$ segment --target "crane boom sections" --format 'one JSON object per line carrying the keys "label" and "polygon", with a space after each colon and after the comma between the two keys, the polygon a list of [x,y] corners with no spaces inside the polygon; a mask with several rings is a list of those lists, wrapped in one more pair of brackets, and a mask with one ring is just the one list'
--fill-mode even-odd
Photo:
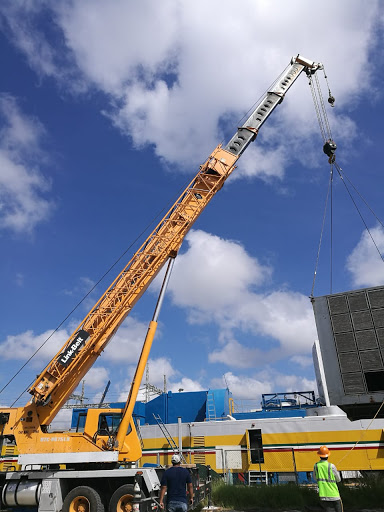
{"label": "crane boom sections", "polygon": [[[74,334],[53,359],[31,387],[29,391],[34,397],[39,410],[39,416],[43,424],[48,424],[67,399],[108,343],[119,326],[160,270],[170,255],[174,254],[178,251],[187,232],[205,207],[234,169],[238,157],[222,149],[220,144],[201,167],[197,175],[111,285],[77,328]],[[63,357],[74,358],[63,361]]]}
{"label": "crane boom sections", "polygon": [[254,139],[259,129],[275,108],[282,100],[288,90],[299,76],[304,69],[309,73],[314,73],[319,69],[323,69],[322,64],[312,62],[299,55],[292,59],[290,64],[276,82],[272,89],[265,94],[254,109],[252,113],[224,148],[232,153],[240,156],[248,146]]}
{"label": "crane boom sections", "polygon": [[322,66],[297,55],[280,78],[276,86],[264,96],[245,123],[223,149],[219,144],[200,168],[198,173],[118,276],[87,315],[61,349],[38,377],[29,390],[36,405],[41,425],[48,425],[53,419],[106,346],[120,325],[168,259],[177,253],[188,231],[201,213],[235,168],[236,162],[250,142],[255,139],[258,129],[282,99],[285,93],[304,69],[309,73],[313,73]]}

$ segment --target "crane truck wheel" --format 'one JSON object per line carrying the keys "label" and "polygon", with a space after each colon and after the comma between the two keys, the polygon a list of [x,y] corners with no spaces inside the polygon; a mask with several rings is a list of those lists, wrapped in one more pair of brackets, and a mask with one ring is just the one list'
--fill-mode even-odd
{"label": "crane truck wheel", "polygon": [[[109,512],[133,512],[134,484],[124,484],[115,491],[112,496],[109,503]],[[143,498],[143,492],[141,492]]]}
{"label": "crane truck wheel", "polygon": [[86,486],[78,486],[70,491],[66,496],[63,503],[62,512],[104,512],[105,509],[100,496],[96,490],[90,487]]}

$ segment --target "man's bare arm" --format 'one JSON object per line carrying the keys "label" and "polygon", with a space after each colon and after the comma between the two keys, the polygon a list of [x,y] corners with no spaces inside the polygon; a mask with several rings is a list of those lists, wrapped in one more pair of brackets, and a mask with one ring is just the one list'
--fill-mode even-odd
{"label": "man's bare arm", "polygon": [[164,504],[163,502],[165,493],[167,489],[167,486],[161,486],[159,499],[159,503],[161,508],[164,509]]}
{"label": "man's bare arm", "polygon": [[192,483],[188,483],[187,488],[188,486],[188,491],[190,503],[193,503],[194,496],[193,491],[193,487]]}

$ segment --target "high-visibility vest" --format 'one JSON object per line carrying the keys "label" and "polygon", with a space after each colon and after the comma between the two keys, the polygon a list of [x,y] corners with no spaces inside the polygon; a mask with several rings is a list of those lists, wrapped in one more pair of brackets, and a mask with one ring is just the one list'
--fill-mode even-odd
{"label": "high-visibility vest", "polygon": [[320,498],[331,498],[340,497],[340,496],[335,476],[333,472],[331,463],[324,460],[316,463],[314,468],[315,472],[316,479],[318,484]]}

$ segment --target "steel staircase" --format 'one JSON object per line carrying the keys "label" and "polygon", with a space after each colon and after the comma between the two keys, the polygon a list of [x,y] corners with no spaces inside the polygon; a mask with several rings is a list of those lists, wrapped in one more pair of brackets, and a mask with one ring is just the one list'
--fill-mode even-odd
{"label": "steel staircase", "polygon": [[182,453],[179,452],[179,448],[167,428],[160,416],[153,413],[153,416],[167,441],[170,446],[174,451],[175,453],[179,454],[181,458],[184,463],[188,463],[187,462]]}
{"label": "steel staircase", "polygon": [[217,419],[216,418],[216,413],[214,395],[213,391],[209,390],[208,389],[207,396],[207,406],[206,404],[207,412],[207,418],[205,418],[209,421]]}

